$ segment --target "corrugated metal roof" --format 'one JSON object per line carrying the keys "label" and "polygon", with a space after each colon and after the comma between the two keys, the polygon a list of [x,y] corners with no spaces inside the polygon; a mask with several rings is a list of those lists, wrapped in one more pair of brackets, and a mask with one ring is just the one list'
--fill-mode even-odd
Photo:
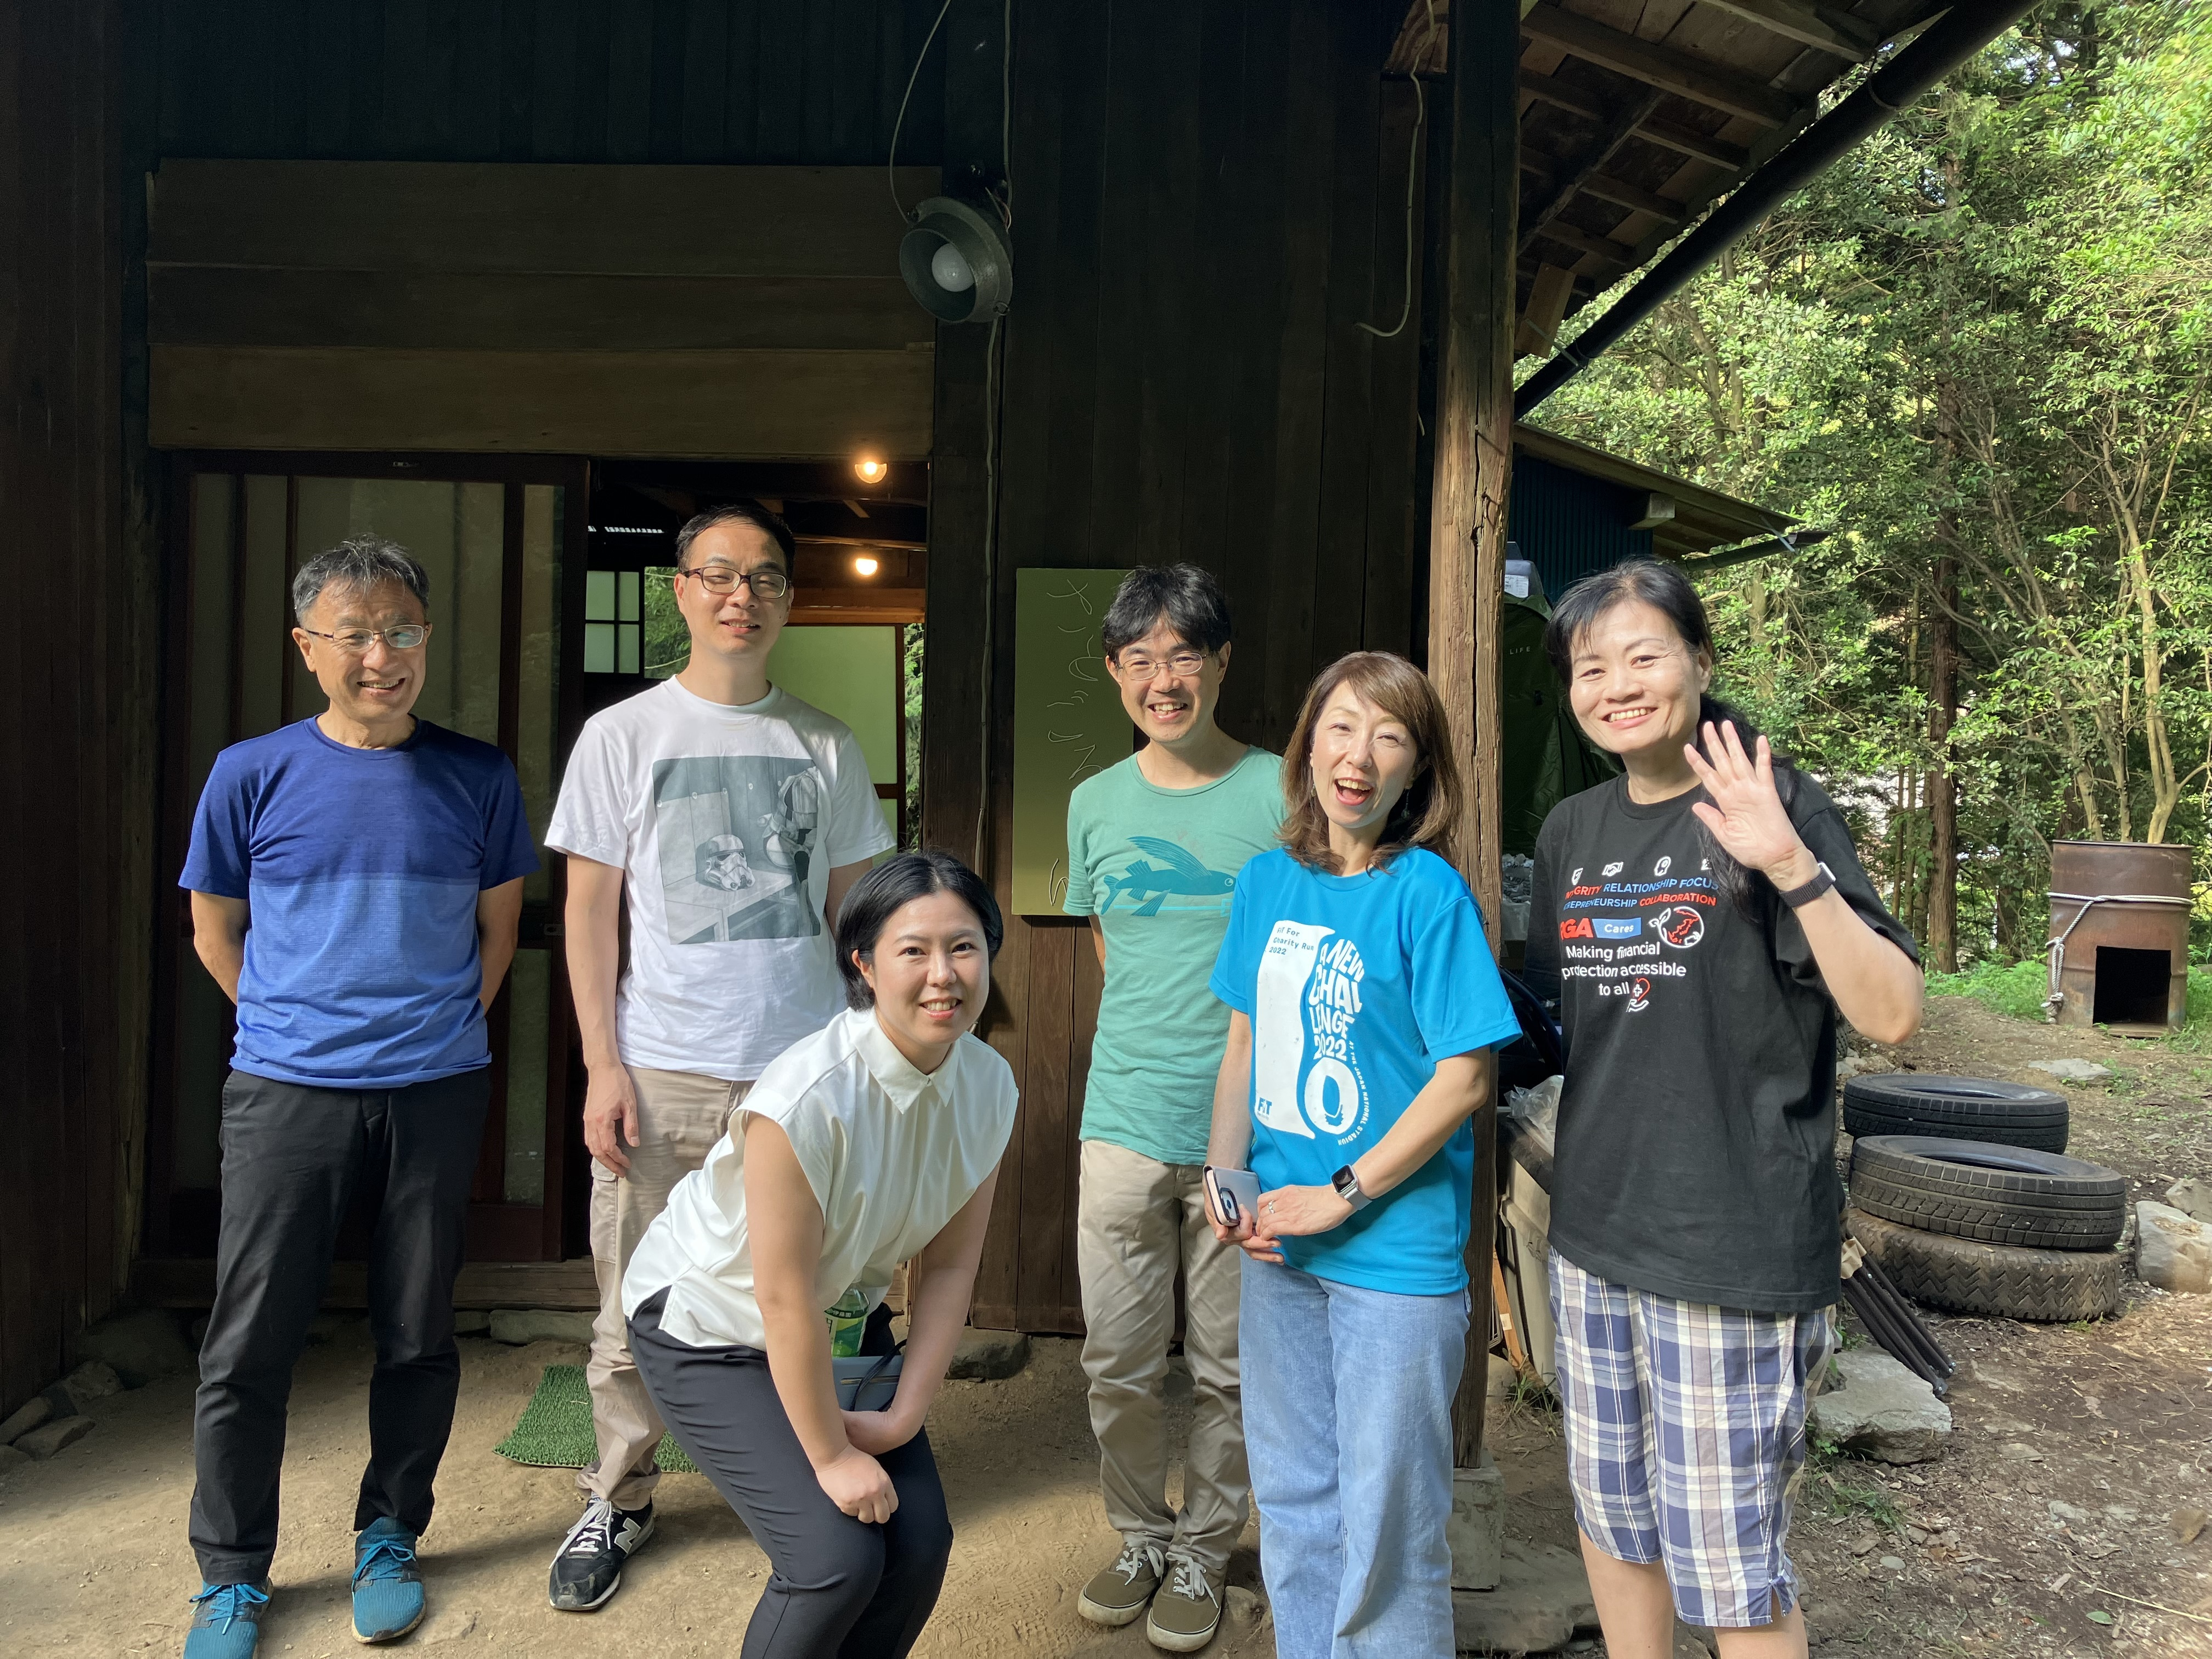
{"label": "corrugated metal roof", "polygon": [[1516,461],[1509,533],[1543,575],[1547,592],[1556,597],[1566,582],[1633,556],[1729,563],[1820,540],[1827,532],[1808,529],[1791,515],[1736,498],[1524,423],[1514,427]]}

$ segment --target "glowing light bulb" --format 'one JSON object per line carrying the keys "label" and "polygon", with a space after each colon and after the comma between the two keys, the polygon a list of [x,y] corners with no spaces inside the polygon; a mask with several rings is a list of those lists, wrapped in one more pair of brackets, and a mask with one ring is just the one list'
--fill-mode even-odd
{"label": "glowing light bulb", "polygon": [[861,556],[854,558],[853,567],[856,574],[863,577],[874,576],[879,568],[878,560],[872,556]]}
{"label": "glowing light bulb", "polygon": [[950,293],[963,293],[972,288],[975,281],[975,273],[967,261],[951,243],[946,242],[939,247],[931,260],[931,274],[939,287]]}
{"label": "glowing light bulb", "polygon": [[886,476],[888,470],[885,462],[872,458],[865,458],[854,462],[855,474],[864,482],[872,483],[879,482]]}

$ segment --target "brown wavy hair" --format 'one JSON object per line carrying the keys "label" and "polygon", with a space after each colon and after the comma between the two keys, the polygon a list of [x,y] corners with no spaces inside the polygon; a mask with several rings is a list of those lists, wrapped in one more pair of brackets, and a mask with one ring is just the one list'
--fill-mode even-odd
{"label": "brown wavy hair", "polygon": [[1406,726],[1417,747],[1416,772],[1388,817],[1373,864],[1383,869],[1398,853],[1419,847],[1455,863],[1465,798],[1442,699],[1430,679],[1406,659],[1387,652],[1359,652],[1345,655],[1322,672],[1309,688],[1284,754],[1282,779],[1287,815],[1279,832],[1282,845],[1303,865],[1330,873],[1340,873],[1338,856],[1329,848],[1328,821],[1316,795],[1310,766],[1316,723],[1333,693],[1346,686]]}

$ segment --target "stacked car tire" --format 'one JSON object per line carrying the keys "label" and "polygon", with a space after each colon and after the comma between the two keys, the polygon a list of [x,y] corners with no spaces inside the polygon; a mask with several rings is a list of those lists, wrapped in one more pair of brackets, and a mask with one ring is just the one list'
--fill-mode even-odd
{"label": "stacked car tire", "polygon": [[2118,1306],[2124,1261],[2116,1249],[2128,1215],[2126,1180],[2116,1172],[2063,1154],[2068,1130],[2066,1100],[2056,1092],[1984,1079],[1903,1073],[1849,1079],[1844,1090],[1844,1127],[1853,1136],[1847,1229],[1907,1297],[1947,1311],[2065,1322],[2104,1316]]}

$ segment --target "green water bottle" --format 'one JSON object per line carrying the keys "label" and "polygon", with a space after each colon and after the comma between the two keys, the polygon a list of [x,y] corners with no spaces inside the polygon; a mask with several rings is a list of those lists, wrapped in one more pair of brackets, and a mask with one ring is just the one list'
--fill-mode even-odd
{"label": "green water bottle", "polygon": [[870,1308],[864,1289],[855,1286],[848,1288],[826,1312],[834,1357],[853,1357],[860,1353]]}

